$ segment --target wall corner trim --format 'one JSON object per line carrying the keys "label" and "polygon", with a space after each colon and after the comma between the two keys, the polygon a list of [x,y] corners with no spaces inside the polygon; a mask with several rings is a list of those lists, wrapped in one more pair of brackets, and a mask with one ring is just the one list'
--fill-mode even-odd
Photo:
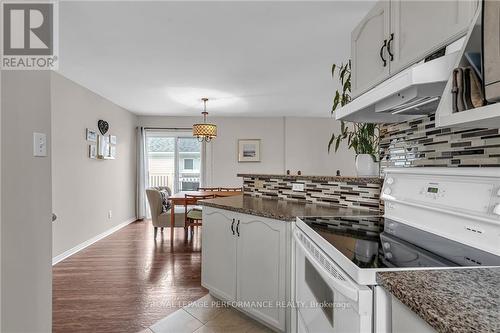
{"label": "wall corner trim", "polygon": [[137,221],[137,217],[133,217],[107,230],[102,233],[97,235],[86,241],[81,243],[74,247],[52,258],[52,266],[71,256],[91,245],[100,240],[112,234],[117,231],[133,222]]}

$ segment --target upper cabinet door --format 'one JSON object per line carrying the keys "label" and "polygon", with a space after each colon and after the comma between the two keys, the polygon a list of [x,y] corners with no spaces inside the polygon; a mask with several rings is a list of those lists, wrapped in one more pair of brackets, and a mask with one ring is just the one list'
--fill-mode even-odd
{"label": "upper cabinet door", "polygon": [[465,34],[477,7],[477,0],[460,0],[410,1],[392,0],[391,5],[391,33],[393,33],[393,39],[390,44],[390,52],[394,55],[390,64],[391,75],[422,59]]}
{"label": "upper cabinet door", "polygon": [[387,43],[390,32],[390,1],[379,1],[353,31],[351,35],[352,79],[352,95],[355,97],[372,87],[386,78],[389,74],[389,64],[387,50],[384,46],[384,41]]}

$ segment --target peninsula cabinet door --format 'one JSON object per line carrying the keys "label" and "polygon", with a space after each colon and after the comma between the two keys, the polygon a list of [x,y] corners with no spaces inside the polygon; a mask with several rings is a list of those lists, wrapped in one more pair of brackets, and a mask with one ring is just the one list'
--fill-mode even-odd
{"label": "peninsula cabinet door", "polygon": [[437,331],[433,328],[425,321],[416,314],[400,301],[393,296],[391,297],[392,303],[391,307],[392,311],[392,332],[425,333],[436,333]]}
{"label": "peninsula cabinet door", "polygon": [[391,26],[392,40],[390,46],[390,50],[393,56],[390,66],[391,75],[396,73],[431,54],[444,46],[466,34],[467,30],[478,7],[478,0],[456,0],[408,1],[391,1]]}
{"label": "peninsula cabinet door", "polygon": [[202,243],[202,285],[218,296],[228,301],[236,301],[236,248],[237,237],[233,233],[231,227],[238,214],[204,207],[203,212]]}
{"label": "peninsula cabinet door", "polygon": [[387,45],[390,34],[390,2],[382,0],[378,2],[353,31],[351,35],[351,43],[352,71],[351,75],[352,81],[352,95],[356,96],[371,88],[389,76],[389,62],[387,50]]}
{"label": "peninsula cabinet door", "polygon": [[285,302],[286,282],[285,270],[286,260],[286,222],[246,215],[241,214],[240,219],[237,256],[237,297],[240,302],[255,302],[245,306],[245,310],[256,317],[281,331],[285,331],[285,320],[286,308],[274,306],[279,302]]}

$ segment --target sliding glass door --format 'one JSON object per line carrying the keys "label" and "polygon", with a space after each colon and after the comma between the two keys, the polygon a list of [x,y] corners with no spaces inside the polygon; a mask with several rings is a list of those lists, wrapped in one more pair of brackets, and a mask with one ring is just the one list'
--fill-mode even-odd
{"label": "sliding glass door", "polygon": [[180,191],[197,190],[200,185],[201,171],[201,153],[202,145],[197,139],[192,137],[190,132],[184,131],[150,130],[146,130],[146,140],[147,182],[148,186],[169,186],[175,194]]}

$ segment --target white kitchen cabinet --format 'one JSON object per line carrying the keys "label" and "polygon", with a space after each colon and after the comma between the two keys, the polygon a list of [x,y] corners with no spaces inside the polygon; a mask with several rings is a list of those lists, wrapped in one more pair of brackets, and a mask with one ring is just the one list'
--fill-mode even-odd
{"label": "white kitchen cabinet", "polygon": [[227,301],[234,301],[242,305],[240,309],[256,319],[282,332],[286,331],[289,314],[287,308],[279,306],[286,302],[290,299],[288,286],[291,282],[289,250],[291,223],[209,207],[204,207],[203,211],[202,252],[202,285],[218,298]]}
{"label": "white kitchen cabinet", "polygon": [[287,222],[266,219],[255,216],[242,215],[239,230],[239,235],[237,247],[237,296],[239,301],[264,302],[265,307],[251,307],[247,310],[256,317],[283,331],[285,330],[285,308],[275,306],[276,302],[285,303],[285,296],[286,280],[285,275],[286,259],[286,228]]}
{"label": "white kitchen cabinet", "polygon": [[372,88],[382,81],[424,58],[457,39],[465,35],[478,6],[478,0],[442,0],[438,1],[398,0],[380,0],[351,33],[352,83],[352,95],[356,97]]}
{"label": "white kitchen cabinet", "polygon": [[422,319],[415,313],[393,296],[392,297],[392,333],[435,333],[436,331],[426,322]]}
{"label": "white kitchen cabinet", "polygon": [[202,244],[202,286],[208,289],[220,297],[227,301],[236,301],[236,269],[237,239],[231,230],[231,226],[235,227],[237,214],[220,210],[203,209]]}
{"label": "white kitchen cabinet", "polygon": [[[451,72],[450,77],[445,88],[436,112],[436,127],[474,128],[496,128],[500,127],[500,103],[489,104],[482,107],[475,108],[458,112],[453,111],[452,83],[453,83]],[[467,52],[479,52],[481,49],[481,34],[482,14],[479,10],[475,15],[475,20],[471,25],[462,48],[459,52],[460,55],[455,67],[459,67],[470,66],[470,64],[464,55]]]}
{"label": "white kitchen cabinet", "polygon": [[389,64],[386,51],[387,39],[390,34],[390,1],[379,1],[370,11],[354,30],[351,35],[351,60],[352,69],[351,78],[353,95],[355,96],[371,87],[376,83],[380,82],[389,76]]}
{"label": "white kitchen cabinet", "polygon": [[391,75],[435,52],[460,37],[465,35],[477,7],[477,1],[465,1],[461,0],[449,1],[399,1],[391,1],[391,33],[393,37],[389,50],[393,55],[392,61],[389,55]]}

